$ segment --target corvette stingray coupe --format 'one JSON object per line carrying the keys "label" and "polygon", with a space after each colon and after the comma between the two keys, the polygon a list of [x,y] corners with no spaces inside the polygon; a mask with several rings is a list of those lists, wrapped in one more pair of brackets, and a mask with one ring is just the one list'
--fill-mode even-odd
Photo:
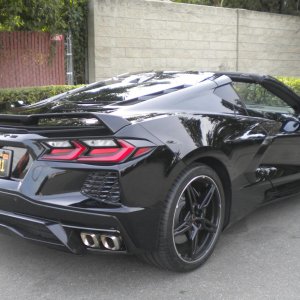
{"label": "corvette stingray coupe", "polygon": [[159,267],[175,271],[189,271],[203,264],[210,256],[222,231],[231,224],[261,205],[280,199],[285,199],[300,193],[300,97],[274,77],[251,74],[218,72],[150,72],[126,74],[79,88],[27,106],[16,98],[1,106],[0,123],[0,230],[30,240],[65,249],[73,253],[100,252],[132,253]]}

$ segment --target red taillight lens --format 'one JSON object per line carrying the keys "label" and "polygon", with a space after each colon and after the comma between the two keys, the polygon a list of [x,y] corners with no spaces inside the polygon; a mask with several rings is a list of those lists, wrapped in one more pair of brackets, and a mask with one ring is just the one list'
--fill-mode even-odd
{"label": "red taillight lens", "polygon": [[87,148],[78,142],[74,141],[73,140],[72,145],[75,147],[71,148],[53,148],[46,154],[42,156],[42,159],[47,160],[74,160],[78,158],[86,149]]}
{"label": "red taillight lens", "polygon": [[46,143],[49,148],[48,150],[40,159],[44,160],[63,161],[93,162],[100,162],[115,163],[122,162],[131,157],[136,158],[141,156],[151,151],[154,147],[137,147],[130,143],[124,140],[85,140],[81,141],[51,141]]}
{"label": "red taillight lens", "polygon": [[115,148],[96,148],[91,150],[84,156],[77,159],[78,161],[89,162],[87,161],[112,162],[120,162],[126,159],[127,158],[134,152],[135,148],[134,146],[128,143],[123,140],[118,141],[121,147]]}
{"label": "red taillight lens", "polygon": [[133,157],[135,158],[143,155],[148,153],[149,152],[154,148],[151,147],[141,147],[143,148],[138,148],[134,154]]}

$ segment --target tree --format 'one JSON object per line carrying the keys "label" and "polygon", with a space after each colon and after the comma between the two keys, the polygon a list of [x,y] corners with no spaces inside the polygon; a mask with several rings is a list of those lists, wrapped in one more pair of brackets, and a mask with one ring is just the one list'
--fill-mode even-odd
{"label": "tree", "polygon": [[64,1],[55,0],[51,1],[43,0],[0,0],[0,23],[1,29],[9,31],[14,30],[46,31],[52,33],[60,33],[65,29],[66,25],[64,18],[65,5]]}
{"label": "tree", "polygon": [[73,38],[74,67],[75,79],[75,83],[83,83],[85,80],[85,56],[87,44],[87,0],[4,0],[0,0],[0,31],[38,31],[49,32],[51,35],[63,33],[64,34],[71,30]]}
{"label": "tree", "polygon": [[233,8],[240,8],[258,11],[286,14],[296,15],[300,15],[300,0],[253,0],[249,1],[241,0],[173,0],[174,2],[187,3],[206,5],[226,7]]}

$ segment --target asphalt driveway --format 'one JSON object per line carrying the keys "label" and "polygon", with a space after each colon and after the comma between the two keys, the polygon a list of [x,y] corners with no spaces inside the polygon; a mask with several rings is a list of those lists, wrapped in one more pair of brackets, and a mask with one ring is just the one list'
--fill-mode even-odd
{"label": "asphalt driveway", "polygon": [[273,204],[262,208],[224,232],[214,254],[208,262],[200,269],[188,274],[176,274],[159,270],[144,263],[132,256],[108,255],[91,255],[80,257],[47,248],[0,234],[0,299],[98,299],[220,299],[300,299],[300,199],[291,199]]}

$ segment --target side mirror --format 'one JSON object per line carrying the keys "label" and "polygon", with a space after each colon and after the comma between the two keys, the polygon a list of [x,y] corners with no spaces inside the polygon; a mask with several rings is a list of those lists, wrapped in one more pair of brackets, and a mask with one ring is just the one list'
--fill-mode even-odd
{"label": "side mirror", "polygon": [[300,125],[300,121],[292,120],[287,120],[283,125],[281,129],[281,131],[289,133],[296,132],[298,129],[299,131]]}

